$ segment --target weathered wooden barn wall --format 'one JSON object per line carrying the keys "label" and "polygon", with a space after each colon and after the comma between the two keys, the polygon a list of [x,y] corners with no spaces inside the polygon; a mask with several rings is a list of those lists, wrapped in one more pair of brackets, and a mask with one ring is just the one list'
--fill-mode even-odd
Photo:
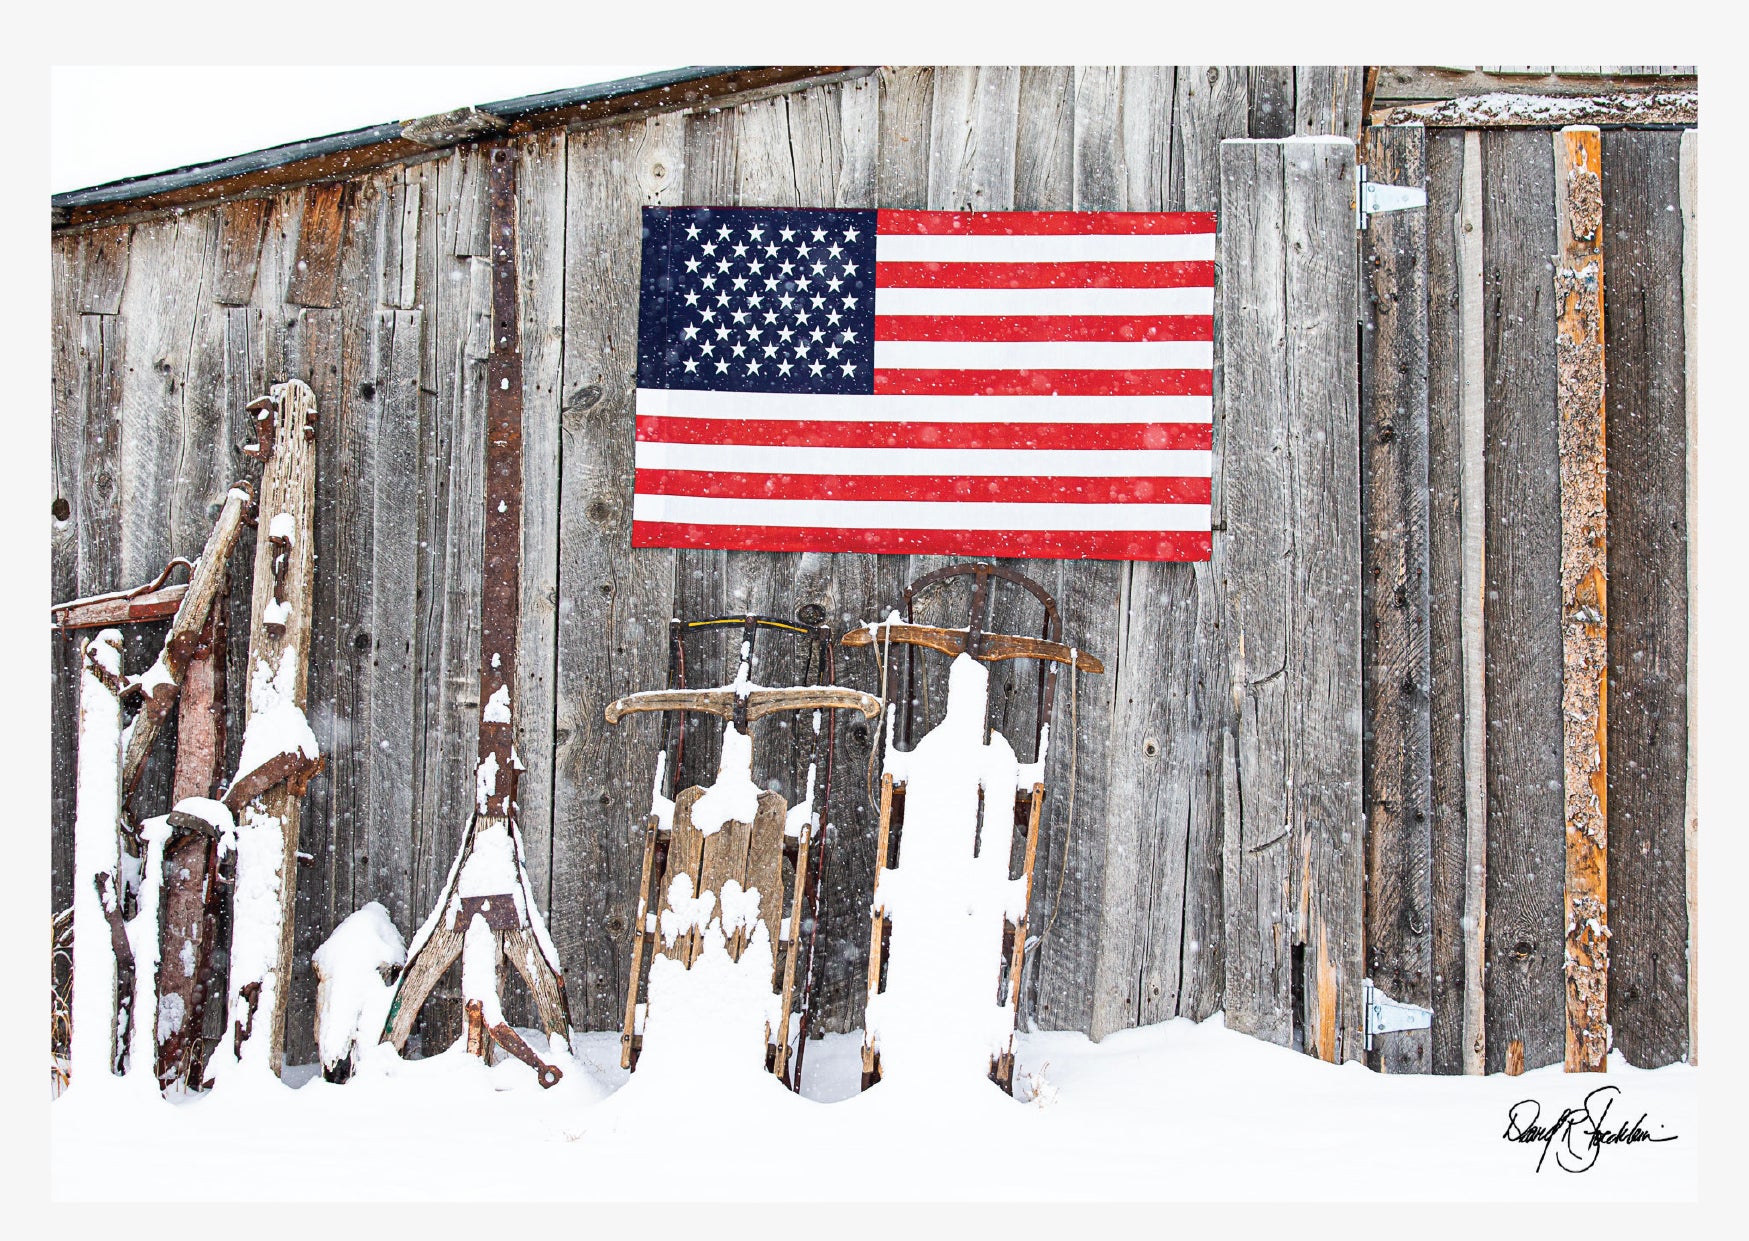
{"label": "weathered wooden barn wall", "polygon": [[[1204,564],[1013,561],[1058,596],[1070,640],[1106,661],[1107,675],[1078,679],[1075,822],[1066,819],[1071,747],[1054,744],[1031,926],[1049,930],[1030,967],[1028,1012],[1041,1026],[1093,1033],[1226,1007],[1232,1025],[1332,1054],[1322,1012],[1305,1028],[1319,969],[1390,970],[1436,1011],[1429,1068],[1459,1068],[1464,818],[1454,522],[1459,359],[1453,214],[1465,174],[1462,133],[1432,130],[1400,169],[1425,168],[1433,206],[1421,218],[1426,266],[1411,273],[1416,324],[1361,334],[1366,356],[1422,351],[1392,392],[1407,392],[1406,474],[1373,473],[1366,393],[1347,436],[1300,457],[1364,482],[1351,515],[1304,472],[1272,482],[1296,509],[1236,508],[1216,428],[1214,561]],[[194,556],[229,481],[244,474],[245,402],[286,376],[309,381],[320,401],[317,619],[310,685],[312,723],[329,759],[305,813],[289,1060],[312,1056],[310,952],[343,916],[376,899],[409,931],[435,900],[469,810],[475,743],[485,368],[490,301],[484,149],[476,145],[340,182],[55,235],[54,596],[62,599],[147,580],[174,554]],[[882,615],[937,558],[628,549],[640,206],[647,204],[833,205],[991,209],[1217,210],[1223,201],[1223,139],[1361,134],[1361,68],[983,68],[886,68],[790,89],[747,104],[518,137],[526,478],[519,712],[524,840],[582,1028],[612,1028],[621,1014],[636,867],[656,748],[654,719],[607,727],[601,707],[614,696],[663,683],[669,616],[821,605],[839,629]],[[1622,922],[1612,1014],[1621,1047],[1639,1064],[1680,1058],[1686,1046],[1683,796],[1686,624],[1681,215],[1661,215],[1678,134],[1623,132],[1604,141],[1612,228],[1643,230],[1639,286],[1608,284],[1613,522],[1611,795],[1625,819],[1609,882]],[[1561,1038],[1559,718],[1558,516],[1543,480],[1554,441],[1547,133],[1482,135],[1487,221],[1490,683],[1488,1040],[1526,1038],[1528,1064],[1558,1058]],[[1233,619],[1287,602],[1259,596],[1256,574],[1283,571],[1233,530],[1298,511],[1361,545],[1299,550],[1288,591],[1327,587],[1339,614],[1302,609],[1312,625],[1358,628],[1366,668],[1410,654],[1417,690],[1387,710],[1367,679],[1366,788],[1284,787],[1293,706],[1351,699],[1352,721],[1332,750],[1360,757],[1362,684],[1325,650],[1278,690],[1264,654],[1233,642]],[[864,778],[875,734],[846,719],[839,727],[819,999],[828,1030],[861,1025],[874,822]],[[1399,529],[1378,522],[1384,489],[1412,507],[1406,559],[1423,577],[1386,660],[1358,583],[1319,576],[1348,556],[1369,584],[1376,553]],[[1382,855],[1330,823],[1349,806],[1376,824],[1379,721],[1388,715],[1413,805]],[[72,774],[70,640],[56,638],[55,907],[69,900]],[[1329,865],[1354,881],[1336,957],[1303,952],[1305,870]],[[1011,737],[1030,731],[1030,696],[1001,681],[998,723]],[[247,623],[237,602],[231,630],[231,711],[241,706]],[[1361,1055],[1353,1001],[1329,1018],[1345,1058]],[[878,693],[873,661],[841,653],[840,682]],[[1272,850],[1272,834],[1315,818],[1325,843]],[[457,1017],[440,989],[426,1026],[446,1037]],[[710,761],[708,733],[688,742],[688,776]],[[149,661],[150,634],[133,645],[130,672]],[[1552,791],[1526,780],[1554,759]],[[1274,452],[1266,427],[1244,451]]]}

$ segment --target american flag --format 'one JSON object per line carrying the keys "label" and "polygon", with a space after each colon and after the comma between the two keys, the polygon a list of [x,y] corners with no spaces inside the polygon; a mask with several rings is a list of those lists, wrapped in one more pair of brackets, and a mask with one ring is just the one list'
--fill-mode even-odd
{"label": "american flag", "polygon": [[1206,213],[961,212],[734,208],[644,208],[632,543],[636,546],[1198,561],[1210,557],[1214,215]]}

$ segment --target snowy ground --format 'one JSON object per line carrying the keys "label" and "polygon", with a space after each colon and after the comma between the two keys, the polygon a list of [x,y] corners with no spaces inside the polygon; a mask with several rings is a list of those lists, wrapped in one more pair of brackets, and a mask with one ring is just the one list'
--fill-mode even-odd
{"label": "snowy ground", "polygon": [[[1096,1045],[1077,1033],[1021,1035],[1016,1091],[1023,1104],[978,1081],[959,1098],[916,1098],[891,1080],[858,1094],[859,1035],[829,1036],[808,1046],[803,1099],[768,1081],[734,1083],[724,1096],[618,1070],[615,1034],[580,1035],[560,1086],[543,1093],[526,1067],[512,1060],[488,1069],[459,1053],[391,1066],[338,1087],[293,1069],[298,1086],[247,1082],[177,1105],[115,1087],[90,1095],[76,1085],[51,1107],[53,1195],[60,1200],[137,1199],[186,1182],[176,1171],[198,1168],[203,1192],[217,1199],[395,1200],[760,1200],[778,1198],[925,1200],[1321,1199],[1690,1200],[1697,1196],[1699,1071],[1679,1065],[1648,1072],[1613,1063],[1606,1078],[1564,1076],[1557,1066],[1515,1078],[1383,1077],[1355,1064],[1337,1067],[1227,1031],[1218,1018],[1199,1025],[1181,1020],[1115,1034]],[[1639,1120],[1654,1135],[1678,1134],[1677,1141],[1603,1147],[1590,1174],[1567,1174],[1541,1146],[1502,1141],[1509,1107],[1527,1098],[1539,1101],[1544,1124],[1603,1084],[1621,1088],[1606,1125]],[[469,1163],[440,1156],[468,1133],[503,1157]],[[832,1157],[795,1160],[796,1144]]]}

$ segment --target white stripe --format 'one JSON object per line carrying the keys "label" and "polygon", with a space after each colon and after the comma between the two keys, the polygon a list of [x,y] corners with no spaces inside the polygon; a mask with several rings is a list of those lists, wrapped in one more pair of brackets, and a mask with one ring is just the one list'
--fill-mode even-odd
{"label": "white stripe", "polygon": [[1212,369],[1213,358],[1211,341],[1082,342],[1078,341],[1018,342],[962,341],[879,341],[874,344],[875,369],[1088,369],[1103,370]]}
{"label": "white stripe", "polygon": [[635,446],[635,464],[637,469],[740,473],[850,476],[977,477],[1210,477],[1212,454],[1207,450],[1097,450],[868,448],[768,445],[683,444],[638,441]]}
{"label": "white stripe", "polygon": [[1167,423],[1212,423],[1212,396],[1026,396],[752,393],[638,388],[636,394],[636,414],[641,417],[705,418],[763,421],[821,421],[882,422],[1126,424]]}
{"label": "white stripe", "polygon": [[876,288],[876,315],[1123,315],[1213,315],[1213,286],[1161,288],[977,289],[905,288]]}
{"label": "white stripe", "polygon": [[908,502],[787,499],[777,500],[637,494],[634,498],[634,520],[705,525],[816,527],[856,529],[1066,531],[1202,531],[1210,529],[1210,506],[1205,504],[1092,504],[1064,503]]}
{"label": "white stripe", "polygon": [[879,235],[876,242],[876,259],[880,262],[1029,262],[1037,263],[1091,261],[1212,261],[1215,256],[1215,235],[1211,233],[1164,235],[914,235]]}

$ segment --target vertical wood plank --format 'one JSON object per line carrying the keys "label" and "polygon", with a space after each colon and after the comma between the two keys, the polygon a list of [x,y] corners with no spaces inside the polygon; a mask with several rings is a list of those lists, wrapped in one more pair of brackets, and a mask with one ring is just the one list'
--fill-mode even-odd
{"label": "vertical wood plank", "polygon": [[[1144,964],[1142,1023],[1180,1014],[1201,1021],[1222,1007],[1225,972],[1223,757],[1234,726],[1227,690],[1231,686],[1224,597],[1231,575],[1226,565],[1225,466],[1223,327],[1217,316],[1214,377],[1215,409],[1211,489],[1214,535],[1210,562],[1194,564],[1136,563],[1130,587],[1130,599],[1156,601],[1137,615],[1158,628],[1136,630],[1144,649],[1169,650],[1181,641],[1167,625],[1187,622],[1194,639],[1186,655],[1183,698],[1176,698],[1161,742],[1168,759],[1162,779],[1170,831],[1183,821],[1182,863],[1172,842],[1161,851],[1150,902],[1150,953]],[[1239,67],[1189,66],[1176,71],[1167,210],[1219,211],[1221,204],[1221,143],[1247,134],[1249,102],[1247,73]],[[1217,262],[1217,297],[1223,271]],[[1180,909],[1177,928],[1170,924]]]}
{"label": "vertical wood plank", "polygon": [[261,198],[247,198],[224,203],[218,207],[218,262],[213,288],[213,300],[221,304],[239,306],[249,304],[254,291],[265,228],[268,200]]}
{"label": "vertical wood plank", "polygon": [[1364,880],[1360,697],[1358,408],[1356,338],[1351,318],[1357,292],[1353,237],[1354,147],[1348,140],[1286,141],[1283,156],[1289,442],[1293,466],[1294,608],[1289,652],[1293,765],[1292,809],[1302,878],[1300,934],[1305,950],[1305,1050],[1331,1062],[1362,1058],[1361,999],[1364,948],[1361,909]]}
{"label": "vertical wood plank", "polygon": [[1021,70],[1014,67],[938,67],[934,74],[928,172],[928,206],[937,210],[1010,210],[1014,201],[1016,148]]}
{"label": "vertical wood plank", "polygon": [[1463,1073],[1475,1075],[1486,1072],[1485,971],[1487,956],[1488,781],[1486,681],[1486,471],[1487,407],[1485,272],[1486,259],[1481,136],[1476,130],[1464,133],[1461,204],[1458,220],[1460,397],[1461,642],[1462,646],[1464,802],[1465,839]]}
{"label": "vertical wood plank", "polygon": [[[77,309],[82,276],[79,239],[55,236],[51,243],[51,438],[50,589],[54,602],[79,596],[79,534],[84,515],[81,493],[85,484],[82,462],[87,416],[83,406],[82,317]],[[50,638],[51,712],[51,909],[56,913],[71,906],[73,897],[73,829],[76,795],[76,719],[81,672],[78,637],[55,633]]]}
{"label": "vertical wood plank", "polygon": [[565,310],[566,144],[562,133],[526,137],[519,143],[517,233],[521,299],[523,498],[519,643],[514,694],[518,753],[527,768],[518,780],[518,822],[529,879],[544,914],[551,910],[552,805],[560,513],[559,479]]}
{"label": "vertical wood plank", "polygon": [[[1363,658],[1367,845],[1367,968],[1376,985],[1393,999],[1431,1009],[1433,995],[1430,663],[1429,498],[1429,377],[1428,250],[1429,212],[1413,210],[1375,215],[1362,235],[1362,294],[1361,415]],[[1426,180],[1426,131],[1418,126],[1368,129],[1364,163],[1379,182],[1422,187]],[[1384,1072],[1429,1072],[1431,1030],[1382,1034],[1375,1042],[1378,1066]]]}
{"label": "vertical wood plank", "polygon": [[1566,840],[1564,893],[1566,1010],[1565,1067],[1568,1072],[1604,1071],[1608,1046],[1607,811],[1607,542],[1603,291],[1605,283],[1600,141],[1596,127],[1568,127],[1552,137],[1558,245],[1554,277],[1560,462],[1561,544],[1563,778]]}
{"label": "vertical wood plank", "polygon": [[1649,1068],[1687,1058],[1688,912],[1684,850],[1688,736],[1687,477],[1684,310],[1679,272],[1682,260],[1681,161],[1679,132],[1612,130],[1603,136],[1603,215],[1612,255],[1603,295],[1610,413],[1607,431],[1610,489],[1608,754],[1610,975],[1609,1015],[1617,1050],[1629,1063]]}
{"label": "vertical wood plank", "polygon": [[897,208],[921,208],[927,202],[935,72],[928,68],[883,67],[879,73],[880,91],[877,166],[878,199],[876,205]]}
{"label": "vertical wood plank", "polygon": [[1461,276],[1464,134],[1456,131],[1434,131],[1427,134],[1428,439],[1429,729],[1431,873],[1431,1070],[1447,1075],[1463,1071],[1464,1004],[1467,978],[1465,919],[1467,856],[1463,618],[1466,601],[1463,574],[1463,367],[1461,325]]}
{"label": "vertical wood plank", "polygon": [[1551,257],[1555,252],[1553,173],[1546,132],[1482,133],[1486,399],[1487,606],[1485,616],[1488,766],[1486,1028],[1488,1070],[1501,1070],[1509,1042],[1520,1041],[1527,1070],[1561,1060],[1564,1011],[1562,897],[1564,862],[1560,698],[1561,661],[1559,464]]}
{"label": "vertical wood plank", "polygon": [[1224,933],[1221,990],[1228,1027],[1286,1046],[1294,1042],[1292,863],[1292,719],[1293,472],[1287,368],[1286,239],[1282,144],[1273,140],[1224,143],[1220,256],[1223,383],[1220,405],[1228,502],[1226,557],[1230,704],[1219,707],[1233,719],[1222,772],[1228,787],[1222,806]]}
{"label": "vertical wood plank", "polygon": [[1680,149],[1680,194],[1683,231],[1682,269],[1687,457],[1686,461],[1688,550],[1687,555],[1688,604],[1686,666],[1689,670],[1687,700],[1687,760],[1685,776],[1685,838],[1688,929],[1689,1063],[1698,1064],[1699,1027],[1698,1016],[1698,779],[1697,737],[1699,689],[1695,672],[1699,668],[1698,617],[1698,363],[1699,359],[1698,306],[1699,231],[1698,226],[1698,130],[1683,131]]}
{"label": "vertical wood plank", "polygon": [[1295,133],[1304,136],[1328,135],[1358,138],[1363,124],[1362,103],[1365,66],[1343,65],[1299,66],[1295,69]]}
{"label": "vertical wood plank", "polygon": [[561,422],[559,590],[555,733],[552,933],[564,964],[573,1023],[584,1029],[614,1029],[622,1012],[643,831],[656,759],[655,718],[608,727],[600,712],[613,697],[665,684],[668,621],[677,597],[676,567],[681,558],[671,549],[630,549],[631,504],[636,334],[636,278],[641,256],[641,205],[678,203],[693,118],[661,116],[619,127],[576,133],[568,137],[564,373],[567,406]]}
{"label": "vertical wood plank", "polygon": [[121,312],[129,268],[134,229],[132,225],[120,224],[96,228],[81,235],[77,242],[79,277],[76,293],[77,310],[85,314],[117,314]]}
{"label": "vertical wood plank", "polygon": [[293,271],[286,296],[288,302],[302,306],[331,308],[338,305],[341,249],[344,232],[345,183],[331,182],[307,187]]}
{"label": "vertical wood plank", "polygon": [[1285,138],[1294,132],[1296,121],[1295,69],[1291,66],[1253,66],[1250,70],[1250,97],[1249,136],[1255,138]]}

